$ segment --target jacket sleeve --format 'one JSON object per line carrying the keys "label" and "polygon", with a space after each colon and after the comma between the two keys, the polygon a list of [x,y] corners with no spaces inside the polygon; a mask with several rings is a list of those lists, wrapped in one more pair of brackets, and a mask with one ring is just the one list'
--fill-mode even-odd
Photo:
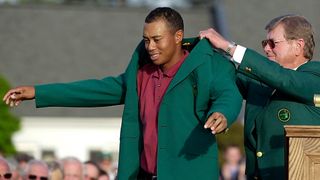
{"label": "jacket sleeve", "polygon": [[313,100],[314,94],[320,93],[320,62],[309,62],[299,67],[296,71],[282,67],[278,63],[271,61],[265,57],[252,50],[247,49],[243,60],[238,69],[239,72],[249,77],[257,80],[283,93],[293,97],[298,101],[306,104],[313,105]]}
{"label": "jacket sleeve", "polygon": [[107,106],[114,105],[123,104],[125,94],[126,90],[125,81],[125,74],[122,74],[117,77],[107,77],[100,80],[96,79],[92,79],[73,82],[67,83],[58,83],[39,85],[35,86],[35,97],[36,107],[92,107]]}
{"label": "jacket sleeve", "polygon": [[215,73],[211,82],[210,94],[211,106],[208,116],[215,112],[219,112],[223,114],[226,118],[228,122],[228,127],[236,120],[241,108],[242,104],[242,97],[236,85],[235,80],[235,66],[227,59],[223,56],[217,53],[215,53],[212,60],[213,72]]}

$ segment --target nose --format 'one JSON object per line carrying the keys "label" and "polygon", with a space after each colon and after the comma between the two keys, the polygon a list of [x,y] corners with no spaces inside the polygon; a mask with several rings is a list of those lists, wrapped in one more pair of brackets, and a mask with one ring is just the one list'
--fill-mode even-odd
{"label": "nose", "polygon": [[264,50],[265,54],[267,54],[272,51],[272,50],[269,44],[265,44],[267,45],[263,47],[263,52]]}
{"label": "nose", "polygon": [[151,41],[145,43],[145,46],[148,51],[151,51],[155,49],[155,42],[151,40]]}

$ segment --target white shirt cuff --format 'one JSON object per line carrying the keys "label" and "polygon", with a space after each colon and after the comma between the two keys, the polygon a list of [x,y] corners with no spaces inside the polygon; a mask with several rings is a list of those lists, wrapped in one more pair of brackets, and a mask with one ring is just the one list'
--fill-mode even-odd
{"label": "white shirt cuff", "polygon": [[240,45],[237,45],[234,53],[232,57],[234,62],[238,63],[239,65],[242,61],[246,50],[246,48]]}

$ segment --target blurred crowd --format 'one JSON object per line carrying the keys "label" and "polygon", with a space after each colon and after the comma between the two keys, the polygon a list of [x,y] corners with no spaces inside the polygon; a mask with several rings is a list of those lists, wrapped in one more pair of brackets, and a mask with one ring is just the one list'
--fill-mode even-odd
{"label": "blurred crowd", "polygon": [[[111,156],[106,156],[98,161],[89,160],[84,162],[82,162],[76,157],[71,156],[56,160],[45,161],[36,159],[27,154],[22,153],[12,157],[8,157],[6,158],[0,155],[0,180],[116,180],[117,167],[113,161]],[[246,180],[245,171],[245,164],[243,155],[239,146],[232,144],[223,149],[223,161],[220,172],[220,180]]]}
{"label": "blurred crowd", "polygon": [[0,180],[112,180],[116,179],[117,168],[114,165],[111,158],[105,158],[98,162],[90,160],[82,162],[76,157],[67,157],[60,159],[47,162],[45,161],[36,159],[26,154],[19,154],[13,157],[7,158],[0,155]]}

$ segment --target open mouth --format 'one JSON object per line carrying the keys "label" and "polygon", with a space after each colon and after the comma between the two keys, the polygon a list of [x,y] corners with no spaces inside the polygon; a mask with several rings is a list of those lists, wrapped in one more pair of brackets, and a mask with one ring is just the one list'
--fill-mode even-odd
{"label": "open mouth", "polygon": [[157,53],[155,54],[151,54],[149,55],[151,60],[154,61],[158,59],[159,58],[159,54]]}

